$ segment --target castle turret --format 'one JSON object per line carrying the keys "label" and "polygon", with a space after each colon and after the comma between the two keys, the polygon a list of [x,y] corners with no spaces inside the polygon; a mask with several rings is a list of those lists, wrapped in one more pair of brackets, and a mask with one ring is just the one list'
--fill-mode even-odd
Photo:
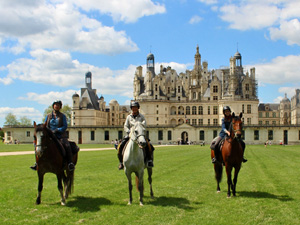
{"label": "castle turret", "polygon": [[85,80],[86,88],[91,90],[92,88],[92,73],[91,72],[87,72],[85,76]]}

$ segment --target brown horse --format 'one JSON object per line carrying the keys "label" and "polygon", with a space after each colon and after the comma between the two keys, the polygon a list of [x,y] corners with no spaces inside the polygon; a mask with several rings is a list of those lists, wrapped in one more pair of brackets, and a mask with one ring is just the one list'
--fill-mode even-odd
{"label": "brown horse", "polygon": [[[236,186],[237,182],[238,174],[240,170],[243,158],[243,150],[239,140],[241,137],[242,127],[242,123],[241,119],[242,117],[242,113],[237,117],[233,112],[232,117],[232,121],[229,128],[230,136],[225,138],[224,142],[221,148],[221,155],[219,160],[214,164],[215,176],[217,183],[217,191],[220,192],[220,188],[219,184],[222,178],[223,164],[225,164],[226,171],[227,175],[227,180],[228,188],[227,197],[231,197],[231,189],[233,196],[236,196]],[[234,174],[233,183],[231,174],[234,167],[235,171]],[[211,150],[211,158],[215,157],[214,156],[214,152],[215,151]]]}
{"label": "brown horse", "polygon": [[[58,189],[60,193],[61,197],[61,205],[66,205],[66,200],[73,190],[74,171],[69,171],[66,163],[64,163],[64,150],[62,145],[60,142],[49,128],[47,128],[46,123],[37,125],[34,121],[35,134],[34,132],[35,147],[37,167],[38,180],[38,196],[37,194],[36,204],[41,204],[41,194],[43,187],[44,174],[49,172],[56,174],[58,183]],[[75,166],[78,158],[78,153],[73,155],[73,162]],[[64,187],[63,189],[62,180],[64,183]]]}

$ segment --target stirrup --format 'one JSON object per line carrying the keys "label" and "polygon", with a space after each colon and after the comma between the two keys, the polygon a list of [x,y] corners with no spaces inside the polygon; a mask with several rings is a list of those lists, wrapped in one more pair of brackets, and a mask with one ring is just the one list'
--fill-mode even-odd
{"label": "stirrup", "polygon": [[212,159],[212,163],[216,163],[217,161],[216,157],[213,157]]}
{"label": "stirrup", "polygon": [[147,167],[154,167],[153,161],[151,160],[150,159],[147,163]]}
{"label": "stirrup", "polygon": [[72,162],[68,164],[68,167],[69,171],[73,171],[75,168],[75,166]]}
{"label": "stirrup", "polygon": [[37,169],[37,163],[36,163],[32,166],[30,166],[31,169],[36,171]]}

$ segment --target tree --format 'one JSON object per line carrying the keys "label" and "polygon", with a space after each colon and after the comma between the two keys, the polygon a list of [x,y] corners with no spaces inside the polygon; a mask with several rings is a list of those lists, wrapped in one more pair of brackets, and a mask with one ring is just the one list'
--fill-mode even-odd
{"label": "tree", "polygon": [[19,123],[16,116],[12,113],[8,113],[6,117],[5,116],[5,120],[4,125],[8,125],[12,126],[19,125]]}
{"label": "tree", "polygon": [[23,117],[20,117],[19,124],[22,125],[28,125],[28,126],[32,125],[32,120],[25,116],[21,116]]}
{"label": "tree", "polygon": [[[71,123],[71,114],[72,110],[70,106],[67,104],[65,105],[63,105],[62,109],[60,111],[66,115],[68,125],[72,124]],[[43,116],[43,120],[42,122],[44,123],[46,116],[53,111],[52,105],[49,105],[48,108],[45,109]]]}

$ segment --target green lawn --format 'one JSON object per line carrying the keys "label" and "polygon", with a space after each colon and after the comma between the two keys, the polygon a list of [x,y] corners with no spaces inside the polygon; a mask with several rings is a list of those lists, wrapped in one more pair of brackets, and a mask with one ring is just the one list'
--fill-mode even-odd
{"label": "green lawn", "polygon": [[[5,152],[22,151],[33,151],[34,149],[33,144],[5,144],[1,142],[0,145],[0,152]],[[113,148],[115,147],[110,144],[82,144],[78,146],[82,149],[91,148]]]}
{"label": "green lawn", "polygon": [[225,175],[221,184],[221,193],[216,193],[216,185],[213,168],[211,163],[209,147],[191,146],[160,147],[155,149],[155,164],[153,178],[153,187],[155,199],[149,198],[149,185],[145,178],[145,190],[144,207],[139,206],[138,199],[138,192],[133,189],[133,205],[127,206],[128,196],[127,180],[124,171],[117,171],[118,162],[115,150],[80,152],[75,174],[75,190],[73,194],[67,201],[67,206],[61,206],[56,179],[53,174],[46,174],[45,179],[41,205],[34,205],[37,192],[37,177],[36,172],[30,170],[29,166],[33,163],[33,155],[13,156],[6,156],[0,157],[1,170],[0,201],[0,224],[160,224],[300,224],[300,183],[299,174],[300,146],[273,146],[247,146],[246,155],[248,162],[244,164],[240,172],[237,187],[237,197],[226,198],[227,188]]}

